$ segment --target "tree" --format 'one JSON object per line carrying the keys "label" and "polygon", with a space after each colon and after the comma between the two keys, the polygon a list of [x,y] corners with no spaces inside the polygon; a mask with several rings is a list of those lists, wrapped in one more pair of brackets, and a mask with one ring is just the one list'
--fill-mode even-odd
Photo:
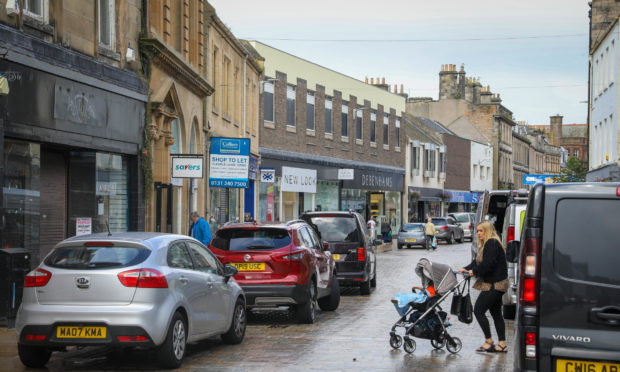
{"label": "tree", "polygon": [[585,162],[576,157],[572,156],[568,158],[566,163],[566,167],[561,169],[560,175],[553,178],[554,182],[584,182],[586,176],[587,170],[587,166]]}

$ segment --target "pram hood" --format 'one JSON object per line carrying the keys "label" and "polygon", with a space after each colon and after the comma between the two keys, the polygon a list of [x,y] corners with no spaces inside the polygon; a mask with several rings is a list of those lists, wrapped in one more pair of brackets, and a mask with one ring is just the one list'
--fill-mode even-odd
{"label": "pram hood", "polygon": [[416,274],[422,279],[422,286],[425,288],[429,286],[431,281],[432,281],[436,292],[442,296],[450,291],[458,285],[458,280],[456,274],[448,264],[434,263],[425,258],[421,258],[417,264],[415,270]]}

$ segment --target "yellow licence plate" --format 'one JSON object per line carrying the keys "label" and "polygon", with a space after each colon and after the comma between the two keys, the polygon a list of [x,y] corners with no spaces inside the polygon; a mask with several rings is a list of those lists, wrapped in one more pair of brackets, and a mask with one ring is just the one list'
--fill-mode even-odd
{"label": "yellow licence plate", "polygon": [[416,239],[406,239],[406,242],[416,242]]}
{"label": "yellow licence plate", "polygon": [[58,326],[57,329],[57,338],[87,338],[104,339],[107,337],[106,333],[106,327],[98,327],[76,326]]}
{"label": "yellow licence plate", "polygon": [[566,372],[585,371],[591,372],[614,371],[620,371],[620,363],[595,362],[587,361],[574,360],[556,359],[556,372]]}
{"label": "yellow licence plate", "polygon": [[263,263],[232,263],[231,265],[235,267],[240,271],[264,271],[265,269],[265,264]]}
{"label": "yellow licence plate", "polygon": [[340,258],[340,254],[333,254],[333,257],[335,261],[339,261],[341,257]]}

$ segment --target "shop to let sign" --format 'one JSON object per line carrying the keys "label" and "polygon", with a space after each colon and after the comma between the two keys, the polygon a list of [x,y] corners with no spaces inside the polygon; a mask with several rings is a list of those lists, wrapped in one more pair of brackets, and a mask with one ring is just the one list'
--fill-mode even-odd
{"label": "shop to let sign", "polygon": [[209,185],[212,187],[237,188],[248,188],[248,182],[250,145],[250,139],[239,139],[233,138],[211,137],[209,172]]}

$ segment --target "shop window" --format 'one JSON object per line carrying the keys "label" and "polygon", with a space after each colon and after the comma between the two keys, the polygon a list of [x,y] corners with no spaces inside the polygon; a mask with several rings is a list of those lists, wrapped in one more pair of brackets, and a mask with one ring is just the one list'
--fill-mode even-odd
{"label": "shop window", "polygon": [[259,222],[272,222],[280,220],[279,211],[279,179],[278,177],[275,183],[269,183],[261,182],[259,185]]}

